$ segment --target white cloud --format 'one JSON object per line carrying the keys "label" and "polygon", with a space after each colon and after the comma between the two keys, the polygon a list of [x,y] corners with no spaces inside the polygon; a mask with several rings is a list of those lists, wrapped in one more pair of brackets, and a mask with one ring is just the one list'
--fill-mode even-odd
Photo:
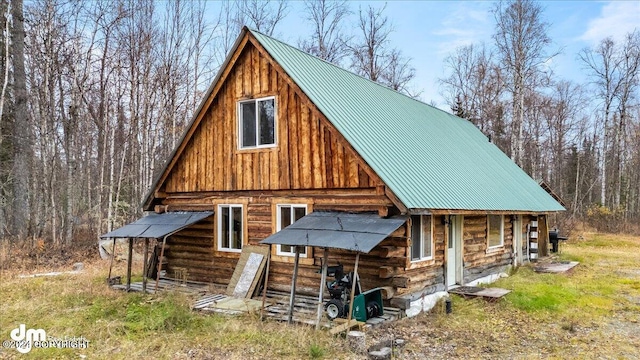
{"label": "white cloud", "polygon": [[603,39],[607,37],[611,37],[617,42],[621,41],[627,33],[639,28],[640,24],[640,1],[613,1],[606,4],[602,7],[600,15],[596,18],[589,21],[587,29],[580,39],[595,45]]}
{"label": "white cloud", "polygon": [[438,43],[438,55],[442,57],[452,53],[456,48],[467,45],[488,41],[493,30],[492,17],[486,2],[460,2],[441,22],[441,28],[433,32],[434,35],[441,37],[441,39]]}

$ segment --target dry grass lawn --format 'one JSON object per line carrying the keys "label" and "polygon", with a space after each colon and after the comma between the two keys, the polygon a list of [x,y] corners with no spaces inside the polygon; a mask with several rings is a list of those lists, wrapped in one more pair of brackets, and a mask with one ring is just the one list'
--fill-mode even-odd
{"label": "dry grass lawn", "polygon": [[[506,297],[495,302],[453,296],[453,314],[445,314],[440,306],[430,313],[399,321],[385,327],[368,330],[367,341],[371,344],[390,338],[404,338],[407,344],[398,358],[485,358],[489,359],[534,358],[640,358],[640,237],[585,233],[582,239],[573,239],[561,245],[560,259],[581,261],[569,274],[537,274],[528,266],[519,267],[511,276],[491,285],[513,290]],[[142,358],[187,359],[360,358],[348,351],[345,340],[302,326],[291,326],[269,321],[262,322],[255,316],[230,317],[195,313],[189,310],[190,299],[178,294],[144,295],[111,290],[104,282],[108,269],[108,262],[96,260],[86,264],[83,272],[52,277],[18,278],[24,270],[4,270],[0,275],[0,340],[10,340],[10,331],[23,322],[27,328],[44,328],[48,335],[60,338],[82,336],[90,341],[88,349],[34,349],[28,354],[30,358],[94,358],[135,359]],[[19,358],[23,356],[14,349],[0,349],[0,358]],[[114,273],[124,275],[124,264],[119,263]],[[30,272],[42,272],[52,269],[38,268]]]}

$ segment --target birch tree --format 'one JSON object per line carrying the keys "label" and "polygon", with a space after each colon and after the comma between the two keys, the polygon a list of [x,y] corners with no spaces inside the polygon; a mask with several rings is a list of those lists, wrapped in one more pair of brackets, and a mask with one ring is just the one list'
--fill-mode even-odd
{"label": "birch tree", "polygon": [[13,183],[13,233],[20,238],[28,234],[30,208],[29,197],[29,187],[31,156],[31,124],[27,108],[27,94],[25,64],[25,34],[23,4],[23,0],[14,0],[11,4],[12,28],[12,51],[14,107],[13,118],[14,122],[13,127],[13,165],[12,169]]}
{"label": "birch tree", "polygon": [[522,164],[524,152],[523,141],[523,133],[525,118],[525,96],[528,91],[534,91],[534,80],[544,69],[544,63],[556,54],[547,54],[547,47],[552,43],[548,35],[549,25],[542,17],[543,9],[541,5],[531,0],[515,0],[506,2],[502,1],[496,3],[493,12],[496,23],[496,30],[493,36],[497,50],[499,61],[504,67],[507,87],[511,97],[510,156],[517,164]]}

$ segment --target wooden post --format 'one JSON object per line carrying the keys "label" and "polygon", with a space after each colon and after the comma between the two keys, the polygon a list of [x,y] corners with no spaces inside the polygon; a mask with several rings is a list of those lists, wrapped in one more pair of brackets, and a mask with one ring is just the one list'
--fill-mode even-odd
{"label": "wooden post", "polygon": [[328,248],[325,247],[323,256],[322,265],[322,270],[319,294],[318,301],[317,315],[316,330],[320,330],[320,324],[322,316],[323,308],[323,297],[324,289],[326,281],[327,270],[328,264],[327,265],[328,257]]}
{"label": "wooden post", "polygon": [[148,258],[147,260],[148,255],[149,239],[145,237],[144,241],[144,245],[143,264],[143,278],[142,289],[143,293],[146,293],[147,285],[147,268]]}
{"label": "wooden post", "polygon": [[115,252],[116,238],[113,238],[113,244],[109,270],[108,281],[111,281],[112,268],[114,259],[115,257]]}
{"label": "wooden post", "polygon": [[260,314],[260,319],[263,320],[263,314],[266,301],[266,296],[268,284],[271,256],[271,245],[269,245],[269,251],[267,256],[267,260],[265,278],[263,291],[262,298],[262,304]]}
{"label": "wooden post", "polygon": [[159,284],[159,279],[162,267],[163,257],[165,248],[166,240],[169,235],[166,235],[163,239],[162,248],[161,246],[161,251],[158,263],[157,274],[155,288],[154,293],[157,293],[158,288]]}
{"label": "wooden post", "polygon": [[[450,215],[443,215],[444,219],[445,219],[444,224],[444,237],[445,241],[444,254],[443,269],[445,289],[447,289],[452,284],[448,284],[448,261],[449,243],[454,240],[450,238],[451,234],[450,233],[450,228],[451,224]],[[432,252],[436,250],[432,249]]]}
{"label": "wooden post", "polygon": [[128,254],[127,271],[127,280],[126,291],[130,291],[131,280],[132,264],[133,241],[133,238],[129,238]]}
{"label": "wooden post", "polygon": [[356,255],[354,268],[353,275],[351,292],[350,296],[349,311],[347,319],[348,327],[350,330],[350,322],[351,324],[353,306],[355,289],[356,284],[358,277],[357,272],[358,268],[359,258],[360,252],[357,252]]}
{"label": "wooden post", "polygon": [[298,266],[299,264],[300,250],[298,246],[295,246],[295,257],[294,268],[292,278],[292,282],[290,299],[289,306],[288,323],[291,324],[293,320],[293,315],[295,300],[295,295],[297,278]]}

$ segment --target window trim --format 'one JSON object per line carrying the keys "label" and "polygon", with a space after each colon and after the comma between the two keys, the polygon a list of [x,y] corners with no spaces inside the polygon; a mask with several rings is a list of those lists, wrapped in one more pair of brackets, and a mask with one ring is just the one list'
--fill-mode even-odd
{"label": "window trim", "polygon": [[[504,215],[499,215],[496,214],[492,215],[487,215],[487,228],[486,232],[487,250],[491,250],[500,248],[504,247]],[[500,244],[491,246],[490,243],[490,217],[492,216],[496,216],[500,217]]]}
{"label": "window trim", "polygon": [[[412,243],[410,257],[411,263],[415,263],[434,259],[434,239],[433,235],[434,223],[433,215],[412,215],[411,218],[412,224],[411,228],[413,231],[413,222],[416,217],[420,220],[420,231],[419,235],[420,247],[420,255],[418,258],[414,258],[413,253],[413,242],[415,238],[413,232],[411,232],[411,239]],[[425,241],[424,240],[424,231],[423,218],[429,217],[430,221],[430,227],[429,231],[431,247],[429,256],[423,257]]]}
{"label": "window trim", "polygon": [[[268,96],[259,98],[239,100],[237,103],[237,117],[238,129],[237,144],[238,150],[252,150],[257,149],[272,148],[277,146],[277,140],[278,136],[277,127],[278,122],[277,115],[277,101],[275,96]],[[267,144],[259,145],[259,115],[257,109],[257,105],[259,101],[271,100],[269,99],[273,99],[274,105],[274,140],[272,144]],[[243,146],[243,128],[242,109],[242,105],[247,103],[253,103],[256,109],[255,113],[256,119],[256,146]]]}
{"label": "window trim", "polygon": [[[244,247],[245,229],[245,223],[244,204],[217,204],[217,222],[217,251],[227,252],[240,253]],[[221,217],[223,207],[228,207],[229,209],[238,208],[240,209],[241,217],[241,240],[240,244],[242,246],[238,249],[232,248],[227,248],[222,246],[222,215]]]}
{"label": "window trim", "polygon": [[[307,204],[294,204],[282,203],[280,204],[276,204],[276,232],[282,231],[281,215],[280,211],[282,207],[288,207],[293,210],[295,208],[305,208],[305,217],[308,213],[309,208]],[[281,244],[276,244],[276,255],[280,256],[284,256],[291,257],[295,256],[295,251],[293,252],[281,251]],[[300,253],[300,258],[307,258],[309,251],[308,247],[305,247],[305,253]]]}

